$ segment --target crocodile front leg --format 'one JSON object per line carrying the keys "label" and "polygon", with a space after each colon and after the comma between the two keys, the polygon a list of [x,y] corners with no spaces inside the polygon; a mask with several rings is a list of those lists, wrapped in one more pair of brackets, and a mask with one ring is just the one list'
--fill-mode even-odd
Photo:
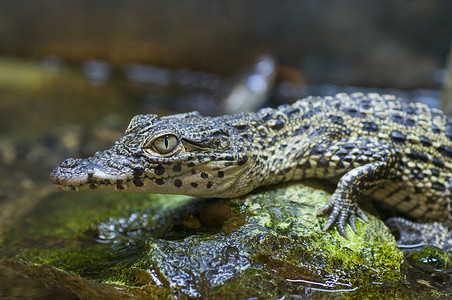
{"label": "crocodile front leg", "polygon": [[318,213],[323,214],[330,211],[329,216],[323,230],[327,230],[337,222],[339,232],[345,237],[347,237],[345,228],[348,222],[354,232],[357,233],[355,217],[357,216],[367,222],[367,218],[364,213],[359,207],[357,203],[358,196],[364,192],[382,183],[397,172],[398,160],[395,151],[388,145],[379,145],[374,147],[372,151],[367,151],[355,155],[356,159],[352,163],[354,168],[345,173],[340,179],[336,189],[328,203],[321,208]]}

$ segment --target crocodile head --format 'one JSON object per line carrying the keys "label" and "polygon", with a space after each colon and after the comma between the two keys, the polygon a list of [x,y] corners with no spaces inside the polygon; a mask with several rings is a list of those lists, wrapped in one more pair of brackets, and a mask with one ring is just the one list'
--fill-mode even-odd
{"label": "crocodile head", "polygon": [[160,117],[153,115],[138,115],[132,119],[123,137],[118,140],[111,149],[101,152],[97,152],[94,156],[84,159],[66,159],[53,170],[50,176],[52,181],[61,188],[65,190],[78,190],[102,188],[123,191],[180,194],[211,197],[229,197],[244,193],[244,187],[238,181],[246,167],[250,162],[246,151],[226,123],[218,118],[203,117],[196,112]]}

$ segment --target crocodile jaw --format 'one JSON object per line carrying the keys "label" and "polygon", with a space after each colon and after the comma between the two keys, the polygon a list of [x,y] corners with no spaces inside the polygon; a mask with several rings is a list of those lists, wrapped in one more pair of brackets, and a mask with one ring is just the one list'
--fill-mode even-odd
{"label": "crocodile jaw", "polygon": [[[238,170],[236,165],[225,166],[224,162],[207,160],[192,168],[178,164],[155,164],[143,168],[141,163],[137,168],[138,163],[133,163],[126,157],[115,157],[116,164],[121,160],[120,164],[116,166],[109,166],[102,155],[84,159],[66,159],[51,171],[50,180],[62,190],[71,191],[81,191],[91,189],[105,189],[117,191],[171,194],[182,194],[203,197],[218,197],[222,198],[231,197],[243,194],[243,186],[238,186],[242,169]],[[206,171],[197,171],[201,169]]]}
{"label": "crocodile jaw", "polygon": [[61,189],[64,190],[75,191],[88,189],[103,188],[111,188],[116,190],[120,190],[124,187],[122,183],[127,181],[128,173],[126,170],[121,170],[101,164],[96,160],[92,158],[86,159],[76,159],[70,158],[65,160],[52,170],[50,176],[51,181]]}

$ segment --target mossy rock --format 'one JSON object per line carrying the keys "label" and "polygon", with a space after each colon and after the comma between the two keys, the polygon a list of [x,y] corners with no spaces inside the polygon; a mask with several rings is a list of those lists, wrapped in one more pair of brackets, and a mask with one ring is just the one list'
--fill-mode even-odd
{"label": "mossy rock", "polygon": [[[322,231],[326,218],[318,216],[316,212],[331,196],[324,191],[300,184],[292,184],[255,192],[245,197],[229,200],[201,199],[182,196],[99,192],[57,193],[43,200],[41,205],[1,238],[2,256],[9,259],[3,263],[23,266],[22,273],[52,285],[57,284],[84,298],[94,297],[93,286],[110,292],[112,298],[133,296],[139,299],[180,297],[243,298],[251,297],[272,298],[293,295],[317,297],[353,297],[405,297],[409,295],[419,296],[419,289],[414,291],[401,272],[404,258],[393,237],[383,223],[370,214],[368,223],[357,221],[358,235],[348,228],[349,239],[344,238],[334,229],[327,232]],[[49,266],[64,271],[59,283],[56,269],[50,282],[46,280]],[[420,291],[432,299],[445,296],[440,292],[426,288]],[[66,283],[69,275],[82,282],[77,285]],[[89,285],[86,290],[83,282]]]}

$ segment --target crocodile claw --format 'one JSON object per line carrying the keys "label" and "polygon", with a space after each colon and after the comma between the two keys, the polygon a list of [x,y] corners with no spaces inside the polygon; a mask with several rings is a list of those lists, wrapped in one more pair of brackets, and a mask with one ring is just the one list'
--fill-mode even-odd
{"label": "crocodile claw", "polygon": [[339,232],[342,236],[348,239],[348,236],[346,232],[346,225],[349,224],[352,230],[357,234],[356,219],[356,215],[364,221],[369,222],[364,212],[352,201],[349,202],[353,204],[349,204],[342,200],[337,200],[337,198],[332,197],[329,202],[322,207],[317,213],[318,215],[330,212],[330,214],[322,231],[326,231],[336,224]]}

